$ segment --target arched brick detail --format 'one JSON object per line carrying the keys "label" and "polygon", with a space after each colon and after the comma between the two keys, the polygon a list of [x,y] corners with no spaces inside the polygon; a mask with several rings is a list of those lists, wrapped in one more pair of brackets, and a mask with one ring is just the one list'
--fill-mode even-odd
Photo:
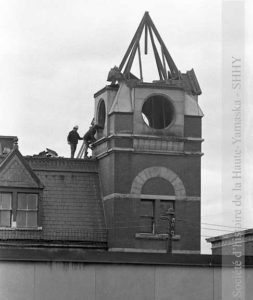
{"label": "arched brick detail", "polygon": [[133,194],[140,195],[141,193],[142,188],[145,182],[151,178],[158,177],[160,177],[170,182],[172,185],[175,191],[175,195],[177,199],[180,198],[184,198],[186,195],[185,188],[182,181],[181,180],[176,173],[169,169],[164,167],[151,167],[145,169],[138,174],[133,181],[131,189],[131,194]]}

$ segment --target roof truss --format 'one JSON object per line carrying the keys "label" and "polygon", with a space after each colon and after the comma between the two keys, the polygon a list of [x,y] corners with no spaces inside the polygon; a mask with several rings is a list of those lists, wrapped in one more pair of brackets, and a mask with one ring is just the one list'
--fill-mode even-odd
{"label": "roof truss", "polygon": [[[148,54],[148,36],[150,39],[151,45],[153,49],[154,54],[157,68],[160,80],[177,79],[180,77],[180,73],[177,68],[159,33],[156,28],[148,12],[145,13],[129,46],[120,64],[119,69],[123,74],[126,78],[130,78],[130,73],[133,62],[137,52],[138,52],[139,67],[141,80],[143,80],[142,61],[141,57],[140,44],[140,40],[144,31],[144,54]],[[160,55],[157,47],[157,43],[155,41],[155,37],[158,42],[159,46],[161,49],[161,53]]]}

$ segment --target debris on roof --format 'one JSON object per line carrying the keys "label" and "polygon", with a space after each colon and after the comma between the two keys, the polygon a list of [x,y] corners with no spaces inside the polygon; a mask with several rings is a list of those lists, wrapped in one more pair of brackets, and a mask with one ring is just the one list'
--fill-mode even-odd
{"label": "debris on roof", "polygon": [[58,156],[57,152],[48,148],[45,148],[47,149],[43,151],[38,154],[33,155],[33,157],[58,157]]}

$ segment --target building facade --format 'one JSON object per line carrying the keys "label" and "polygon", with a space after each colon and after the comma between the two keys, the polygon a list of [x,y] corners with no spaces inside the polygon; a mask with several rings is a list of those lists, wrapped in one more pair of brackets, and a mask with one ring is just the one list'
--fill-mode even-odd
{"label": "building facade", "polygon": [[211,243],[212,250],[212,254],[217,255],[234,255],[236,254],[242,256],[252,256],[253,254],[253,229],[246,229],[248,230],[239,231],[232,233],[214,237],[206,239],[208,241],[207,242]]}
{"label": "building facade", "polygon": [[[99,127],[93,147],[92,158],[73,159],[56,157],[24,156],[19,152],[16,136],[0,136],[0,299],[27,300],[51,299],[124,300],[140,299],[151,300],[186,299],[190,300],[203,299],[207,300],[230,299],[238,292],[238,284],[233,280],[235,256],[200,255],[201,193],[201,152],[202,136],[201,123],[203,115],[198,103],[198,97],[201,92],[194,70],[180,73],[148,13],[145,14],[119,66],[112,69],[108,76],[109,84],[94,95],[95,104],[94,121]],[[144,35],[144,54],[152,47],[159,78],[145,83],[140,46],[142,33]],[[245,257],[243,268],[243,284],[239,299],[252,299],[252,257]],[[134,75],[131,71],[135,55],[138,59],[140,75]],[[216,240],[211,240],[214,249]]]}
{"label": "building facade", "polygon": [[[119,67],[111,70],[108,77],[110,84],[95,94],[95,104],[94,121],[100,126],[93,147],[92,159],[74,159],[32,156],[23,157],[18,149],[15,137],[2,137],[1,141],[2,149],[8,146],[10,151],[0,152],[0,189],[1,201],[0,238],[2,242],[12,244],[16,242],[46,247],[48,244],[69,246],[98,247],[112,251],[168,252],[178,253],[200,253],[201,161],[201,145],[202,141],[201,122],[203,115],[198,103],[198,96],[201,92],[194,70],[181,73],[175,64],[148,13],[145,14]],[[142,61],[140,49],[140,37],[145,34],[145,55],[148,51],[148,37],[153,50],[158,72],[158,79],[151,82],[145,82],[142,70]],[[131,73],[132,63],[138,51],[140,71],[139,77]],[[15,144],[11,150],[9,145],[11,141]],[[173,219],[169,212],[173,212]],[[158,53],[159,48],[163,49]]]}
{"label": "building facade", "polygon": [[[112,69],[107,79],[113,82],[95,94],[95,121],[101,128],[98,133],[98,140],[95,144],[94,156],[97,160],[101,181],[101,187],[106,219],[108,227],[108,248],[113,251],[165,251],[168,240],[168,222],[163,217],[168,209],[172,209],[175,214],[176,224],[173,237],[169,242],[174,253],[200,253],[201,165],[201,145],[202,141],[201,124],[203,114],[198,103],[198,96],[202,93],[193,69],[183,74],[178,70],[147,12],[142,20],[118,70]],[[139,48],[141,34],[147,35],[144,28],[148,28],[154,54],[160,46],[162,50],[161,59],[158,53],[155,58],[157,64],[159,79],[152,82],[144,82],[141,66],[141,57],[139,53],[140,78],[130,72],[133,58]],[[159,46],[154,46],[154,35],[159,42]]]}

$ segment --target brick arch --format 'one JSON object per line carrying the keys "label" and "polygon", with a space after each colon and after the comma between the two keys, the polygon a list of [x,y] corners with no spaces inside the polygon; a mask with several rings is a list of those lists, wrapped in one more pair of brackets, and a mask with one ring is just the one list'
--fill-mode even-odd
{"label": "brick arch", "polygon": [[177,199],[180,198],[184,198],[186,195],[185,188],[182,181],[176,173],[169,169],[164,167],[149,167],[151,168],[147,168],[142,171],[134,178],[131,189],[131,194],[133,194],[140,195],[141,193],[142,188],[146,181],[152,178],[156,177],[160,177],[170,182],[172,185],[175,191],[175,195]]}

